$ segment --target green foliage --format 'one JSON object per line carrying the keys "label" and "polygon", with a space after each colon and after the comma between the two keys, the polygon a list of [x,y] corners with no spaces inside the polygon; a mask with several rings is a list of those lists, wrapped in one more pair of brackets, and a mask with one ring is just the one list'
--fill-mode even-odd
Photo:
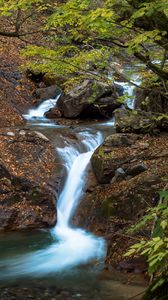
{"label": "green foliage", "polygon": [[129,95],[127,91],[124,95],[118,97],[117,102],[123,104],[129,103],[127,102],[134,99],[134,96]]}
{"label": "green foliage", "polygon": [[1,0],[0,3],[0,16],[4,16],[8,17],[12,15],[13,13],[19,9],[27,11],[25,10],[27,10],[33,7],[36,7],[37,10],[42,9],[44,6],[45,1],[43,0],[20,0],[16,1],[12,0],[4,1],[6,0]]}
{"label": "green foliage", "polygon": [[[168,5],[167,0],[138,1],[116,0],[69,0],[65,1],[39,0],[7,0],[9,1],[0,0],[0,16],[14,18],[13,22],[18,32],[18,25],[20,26],[18,35],[24,36],[24,20],[28,20],[31,11],[34,17],[32,22],[33,28],[37,27],[44,35],[44,42],[43,47],[34,46],[28,47],[24,54],[29,58],[28,67],[36,70],[53,74],[68,75],[68,80],[74,81],[74,77],[83,75],[85,71],[90,76],[100,76],[107,80],[107,72],[104,71],[109,65],[109,61],[114,59],[114,56],[121,56],[127,58],[130,54],[141,53],[145,59],[141,59],[150,69],[158,75],[157,69],[150,67],[149,61],[155,65],[154,60],[160,60],[160,54],[162,50],[167,47],[168,42],[167,37],[168,25]],[[22,14],[21,19],[17,20],[19,10]],[[148,25],[145,29],[142,24],[146,22]],[[160,67],[159,77],[163,75]],[[167,71],[166,63],[163,68],[166,72]],[[159,21],[158,15],[163,16]],[[142,19],[143,23],[138,21]],[[41,14],[39,19],[39,12]]]}
{"label": "green foliage", "polygon": [[143,238],[139,243],[133,244],[125,255],[125,256],[136,255],[140,255],[145,256],[148,263],[148,272],[150,276],[156,276],[156,278],[150,289],[152,293],[153,292],[160,287],[165,284],[166,278],[168,278],[168,204],[168,191],[162,191],[159,193],[162,200],[157,206],[149,209],[144,217],[134,226],[129,230],[129,233],[134,233],[132,232],[138,231],[144,228],[148,228],[152,227],[151,232],[151,239],[149,240]]}

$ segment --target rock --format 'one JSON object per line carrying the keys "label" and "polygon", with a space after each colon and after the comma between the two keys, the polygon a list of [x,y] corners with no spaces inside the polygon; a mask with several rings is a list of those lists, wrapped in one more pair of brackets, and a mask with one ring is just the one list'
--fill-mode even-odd
{"label": "rock", "polygon": [[125,172],[122,168],[118,168],[115,172],[115,176],[112,178],[111,183],[114,183],[116,181],[120,181],[126,178],[126,176],[127,176]]}
{"label": "rock", "polygon": [[24,130],[20,130],[19,133],[21,135],[25,135],[26,133],[26,131]]}
{"label": "rock", "polygon": [[35,96],[42,101],[43,100],[52,99],[56,98],[56,96],[60,94],[60,88],[57,87],[59,86],[53,85],[52,86],[41,88],[37,88],[35,92]]}
{"label": "rock", "polygon": [[[111,153],[105,153],[102,155],[104,146],[106,148],[106,141],[93,153],[92,162],[93,170],[99,183],[106,183],[106,185],[100,185],[94,189],[94,191],[85,200],[85,204],[80,204],[82,208],[78,210],[78,221],[83,214],[83,213],[88,214],[88,224],[89,222],[89,216],[97,214],[97,216],[117,216],[117,217],[131,220],[135,218],[139,213],[149,205],[154,205],[159,197],[158,191],[162,189],[165,185],[164,177],[166,178],[168,170],[168,153],[165,152],[165,147],[168,148],[168,140],[166,135],[155,137],[143,136],[139,139],[135,139],[136,149],[131,146],[123,147],[111,147]],[[124,175],[124,171],[127,177],[122,180],[111,183],[110,182],[112,178],[117,173]],[[142,150],[137,146],[143,142],[151,146]],[[129,136],[133,139],[134,134],[127,134]]]}
{"label": "rock", "polygon": [[51,75],[47,73],[45,75],[44,73],[42,80],[46,86],[56,85],[60,87],[62,87],[62,86],[67,80],[67,79],[65,76],[61,75]]}
{"label": "rock", "polygon": [[14,132],[10,132],[12,131],[6,133],[8,134],[6,135],[11,136],[15,136]]}
{"label": "rock", "polygon": [[136,176],[141,173],[146,171],[148,169],[147,166],[146,166],[142,163],[135,165],[134,166],[129,168],[126,170],[126,174],[132,176],[132,177]]}
{"label": "rock", "polygon": [[77,86],[66,94],[62,94],[57,103],[57,107],[61,113],[61,116],[67,118],[85,117],[90,118],[101,117],[111,117],[113,110],[121,106],[121,104],[117,103],[117,98],[120,92],[119,88],[114,86],[110,86],[104,83],[98,82],[95,80],[85,80],[82,84]]}
{"label": "rock", "polygon": [[119,109],[115,110],[114,114],[116,122],[116,131],[119,132],[143,134],[150,133],[155,133],[159,132],[158,128],[157,127],[157,123],[152,114],[150,113],[138,110],[132,110],[134,111],[124,108]]}
{"label": "rock", "polygon": [[[93,155],[92,162],[94,172],[98,181],[107,184],[98,184],[91,193],[87,193],[80,203],[78,207],[73,221],[76,226],[81,226],[87,230],[92,230],[95,234],[106,237],[107,242],[107,257],[106,262],[113,265],[117,262],[123,260],[123,255],[134,242],[141,236],[150,236],[149,228],[143,229],[143,232],[138,232],[138,236],[134,236],[135,241],[130,238],[127,230],[140,218],[144,215],[147,209],[157,204],[159,200],[159,191],[164,189],[166,185],[166,180],[168,172],[168,152],[164,150],[168,148],[168,143],[167,134],[163,134],[158,136],[141,135],[138,139],[136,134],[114,134],[118,138],[108,137],[108,150],[106,153],[107,148],[106,141],[97,149]],[[122,140],[121,135],[124,135],[124,141],[127,138],[135,142],[124,147],[120,142],[118,148],[116,139]],[[115,174],[116,170],[121,174],[124,170],[126,177],[121,180],[110,183]],[[133,267],[128,265],[127,269],[131,271],[139,272],[139,266]],[[115,146],[113,147],[110,139],[115,140]],[[140,145],[147,145],[147,147],[140,147]]]}
{"label": "rock", "polygon": [[[114,134],[112,135],[107,137],[102,145],[99,147],[97,149],[94,153],[91,160],[94,172],[97,179],[99,183],[110,183],[111,180],[115,175],[116,170],[120,168],[127,163],[129,163],[131,159],[135,158],[135,157],[131,152],[132,150],[130,146],[137,143],[135,142],[140,138],[138,135],[134,134]],[[128,150],[130,154],[130,157],[128,157]]]}
{"label": "rock", "polygon": [[157,122],[157,126],[160,131],[164,131],[168,132],[168,116],[166,113],[165,115],[161,115],[157,116],[159,115],[156,116]]}
{"label": "rock", "polygon": [[48,111],[44,113],[44,116],[47,118],[52,119],[56,119],[61,117],[61,113],[57,107],[53,107],[55,108],[52,108]]}
{"label": "rock", "polygon": [[39,228],[53,226],[56,221],[56,205],[55,207],[56,189],[55,184],[57,180],[56,174],[57,172],[57,168],[55,156],[55,152],[47,138],[42,133],[27,130],[22,135],[18,129],[13,130],[14,135],[7,135],[7,129],[2,129],[0,133],[0,183],[0,230],[11,230],[31,228]]}
{"label": "rock", "polygon": [[36,131],[33,132],[37,135],[37,136],[45,141],[49,142],[49,140],[45,135],[40,132]]}
{"label": "rock", "polygon": [[146,272],[147,270],[147,263],[144,258],[145,257],[139,257],[135,258],[129,258],[131,259],[121,261],[118,265],[117,270],[122,271],[131,272],[135,271],[133,272],[138,273]]}
{"label": "rock", "polygon": [[105,146],[108,147],[116,147],[118,148],[122,147],[126,147],[131,146],[135,144],[136,140],[140,138],[141,137],[135,134],[121,134],[119,133],[117,134],[118,133],[111,135],[106,138],[104,142]]}
{"label": "rock", "polygon": [[167,98],[165,92],[165,88],[164,90],[163,86],[153,86],[143,89],[138,89],[136,93],[135,102],[135,109],[140,109],[147,112],[152,112],[156,113],[167,114],[168,112],[168,103]]}
{"label": "rock", "polygon": [[139,110],[129,110],[125,108],[121,108],[114,111],[114,114],[116,122],[116,131],[119,132],[143,134],[149,133],[150,134],[156,134],[160,132],[161,131],[168,131],[168,117],[166,114],[162,114],[147,112]]}

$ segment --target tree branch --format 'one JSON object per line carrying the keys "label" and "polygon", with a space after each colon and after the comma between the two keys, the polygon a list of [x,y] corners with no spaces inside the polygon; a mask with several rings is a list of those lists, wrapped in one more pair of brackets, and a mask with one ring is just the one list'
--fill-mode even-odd
{"label": "tree branch", "polygon": [[168,73],[157,66],[151,62],[149,58],[145,56],[142,53],[136,52],[134,54],[135,58],[136,57],[142,61],[144,63],[145,63],[146,66],[161,78],[165,80],[168,80]]}

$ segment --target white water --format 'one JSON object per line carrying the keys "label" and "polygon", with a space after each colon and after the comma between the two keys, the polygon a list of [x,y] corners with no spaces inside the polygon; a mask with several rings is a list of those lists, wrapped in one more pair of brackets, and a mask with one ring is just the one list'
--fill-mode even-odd
{"label": "white water", "polygon": [[31,120],[35,118],[36,119],[47,119],[44,117],[44,113],[48,111],[50,109],[55,106],[60,96],[59,94],[57,97],[53,99],[49,99],[42,102],[38,107],[34,109],[30,109],[28,112],[28,114],[23,115],[26,120]]}
{"label": "white water", "polygon": [[[124,88],[124,93],[127,94],[128,98],[126,102],[127,106],[131,109],[135,108],[134,107],[134,100],[135,86],[132,84],[128,82],[122,82],[114,81],[114,83],[116,83],[120,85]],[[131,78],[131,80],[134,84],[139,85],[141,84],[141,78],[137,75],[132,75]]]}
{"label": "white water", "polygon": [[[102,141],[102,137],[99,132],[95,137],[90,134],[85,134],[85,139],[88,139],[82,142],[87,146],[88,152],[84,153],[75,152],[73,148],[66,149],[67,156],[65,159],[65,149],[57,149],[61,157],[62,153],[66,162],[67,168],[69,172],[64,188],[58,200],[57,209],[58,219],[57,226],[57,230],[63,230],[61,229],[69,226],[69,222],[72,216],[80,198],[82,194],[83,186],[84,188],[86,178],[85,177],[86,168],[95,149]],[[73,159],[69,161],[69,155]],[[71,152],[72,156],[68,153]]]}

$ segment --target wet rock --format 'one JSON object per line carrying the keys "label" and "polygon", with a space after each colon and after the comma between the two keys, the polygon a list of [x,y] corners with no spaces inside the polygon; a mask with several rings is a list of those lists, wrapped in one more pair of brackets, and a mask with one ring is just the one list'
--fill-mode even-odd
{"label": "wet rock", "polygon": [[8,129],[2,129],[0,137],[0,218],[0,230],[12,230],[30,228],[36,228],[52,226],[56,223],[56,209],[55,205],[56,191],[56,186],[57,176],[56,178],[57,169],[54,150],[51,145],[48,139],[40,133],[27,130],[21,136],[19,130],[13,130],[14,134],[13,136],[6,135]]}
{"label": "wet rock", "polygon": [[116,87],[107,85],[107,84],[95,81],[96,80],[86,80],[80,85],[79,85],[72,90],[65,94],[61,96],[57,103],[58,108],[61,113],[62,117],[69,118],[75,118],[79,116],[84,117],[90,118],[101,117],[111,117],[113,110],[121,106],[117,101],[117,97],[121,91]]}
{"label": "wet rock", "polygon": [[45,112],[44,116],[47,118],[52,119],[56,119],[61,117],[61,113],[59,109],[56,107],[52,108],[48,111],[46,112]]}
{"label": "wet rock", "polygon": [[52,99],[56,98],[56,96],[60,94],[60,88],[57,87],[59,86],[53,85],[52,86],[41,88],[37,88],[35,92],[35,96],[42,101],[43,100]]}
{"label": "wet rock", "polygon": [[94,191],[95,188],[98,184],[94,173],[91,167],[90,169],[87,176],[87,182],[86,184],[87,188],[86,192],[90,193]]}

